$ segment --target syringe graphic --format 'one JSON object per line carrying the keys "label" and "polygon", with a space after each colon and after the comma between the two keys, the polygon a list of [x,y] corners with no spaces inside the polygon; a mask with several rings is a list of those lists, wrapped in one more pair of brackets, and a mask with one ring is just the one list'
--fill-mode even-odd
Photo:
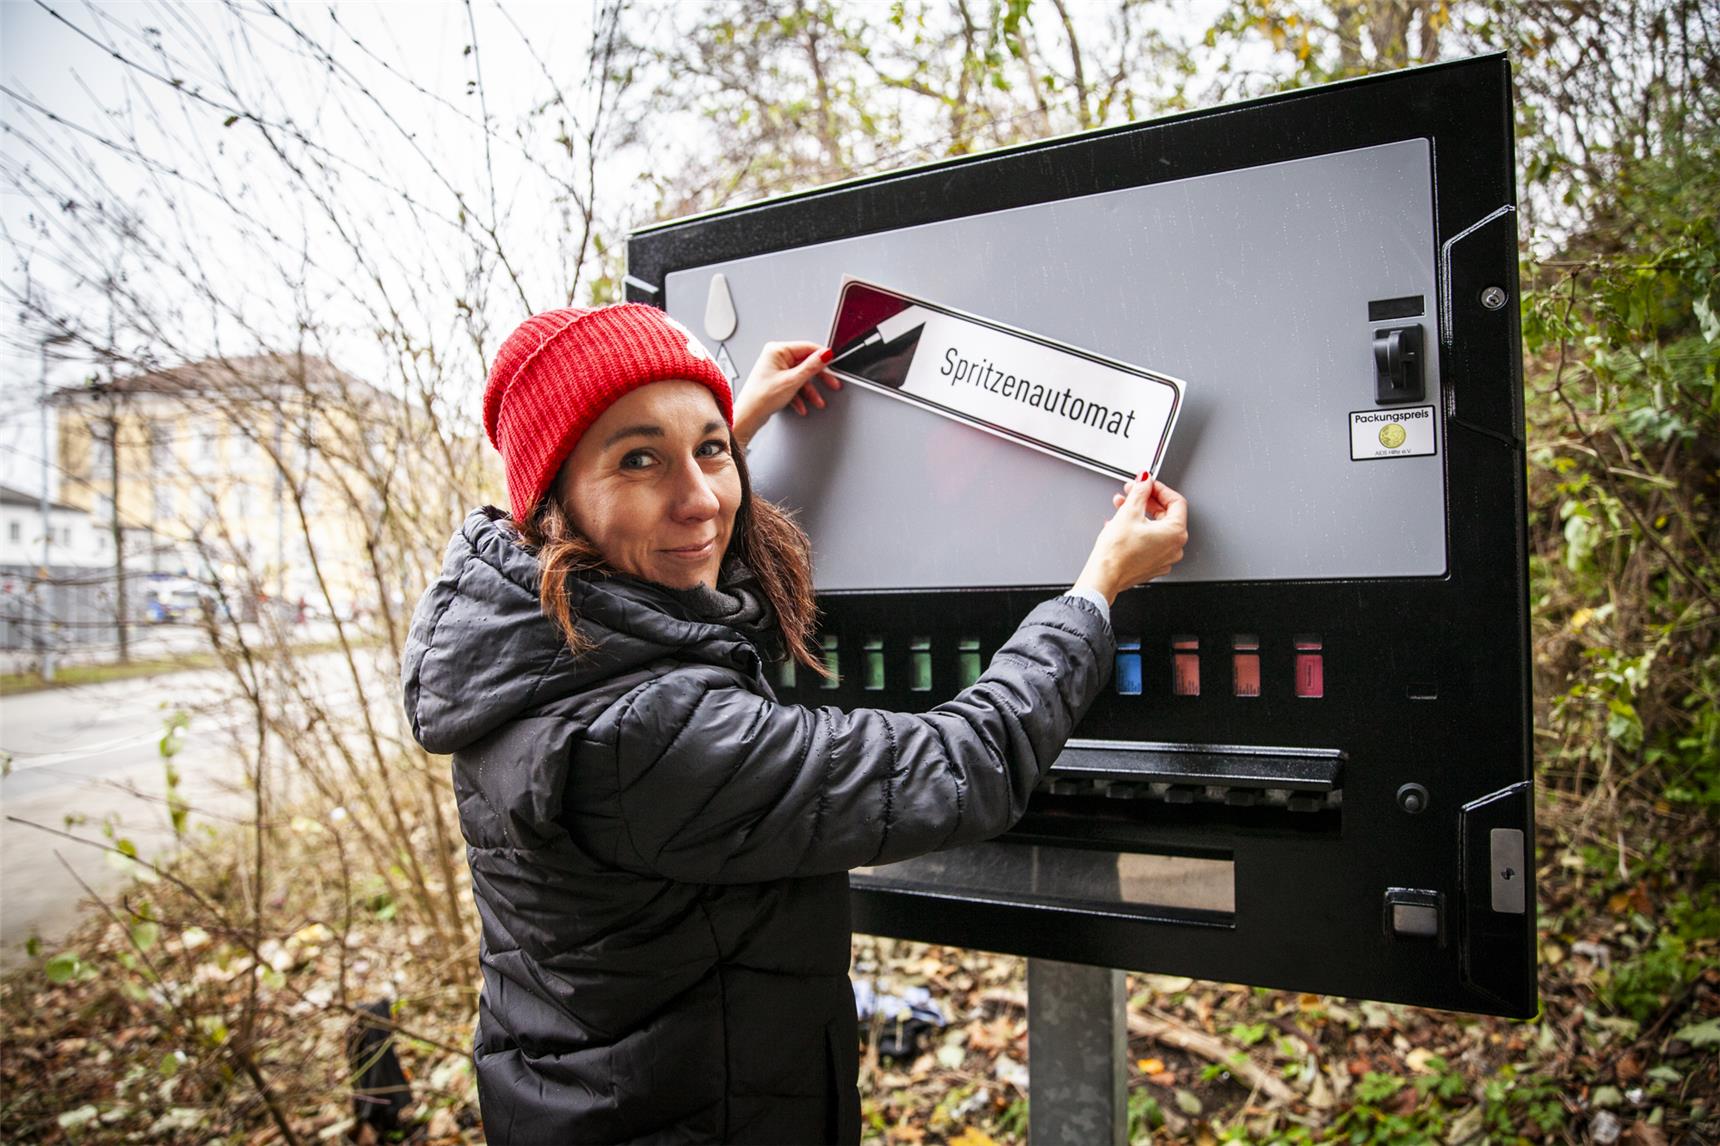
{"label": "syringe graphic", "polygon": [[870,382],[900,388],[904,383],[922,332],[931,312],[915,304],[885,319],[838,349],[829,366]]}

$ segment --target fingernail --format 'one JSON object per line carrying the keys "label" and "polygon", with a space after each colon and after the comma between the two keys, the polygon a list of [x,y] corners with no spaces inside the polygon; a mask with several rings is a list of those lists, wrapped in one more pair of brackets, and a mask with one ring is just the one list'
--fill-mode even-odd
{"label": "fingernail", "polygon": [[820,360],[824,362],[828,362],[835,356],[835,352],[833,348],[827,348],[820,352]]}
{"label": "fingernail", "polygon": [[1146,482],[1151,480],[1151,474],[1147,471],[1142,471],[1138,480],[1142,482]]}

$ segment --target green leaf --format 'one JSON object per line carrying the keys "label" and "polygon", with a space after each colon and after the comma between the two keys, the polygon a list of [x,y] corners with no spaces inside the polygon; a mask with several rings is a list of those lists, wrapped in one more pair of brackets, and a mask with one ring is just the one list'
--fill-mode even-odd
{"label": "green leaf", "polygon": [[40,958],[42,947],[41,939],[35,935],[31,935],[26,941],[25,948],[27,956],[32,959]]}
{"label": "green leaf", "polygon": [[83,965],[78,955],[73,952],[61,952],[50,958],[44,966],[44,973],[50,982],[57,985],[67,983],[77,976]]}
{"label": "green leaf", "polygon": [[1355,1095],[1357,1101],[1362,1103],[1377,1104],[1397,1094],[1406,1083],[1402,1078],[1370,1071],[1364,1077],[1356,1086]]}
{"label": "green leaf", "polygon": [[183,1051],[176,1050],[164,1056],[159,1067],[159,1072],[163,1078],[172,1078],[176,1076],[187,1057]]}
{"label": "green leaf", "polygon": [[132,942],[139,950],[147,951],[154,947],[159,937],[159,925],[149,920],[141,920],[133,924],[130,930]]}
{"label": "green leaf", "polygon": [[1678,1030],[1674,1037],[1690,1044],[1694,1047],[1706,1047],[1720,1044],[1720,1017],[1700,1023],[1686,1026]]}
{"label": "green leaf", "polygon": [[1179,1088],[1175,1092],[1174,1096],[1176,1104],[1183,1113],[1190,1116],[1197,1116],[1201,1113],[1203,1108],[1200,1099],[1188,1090]]}
{"label": "green leaf", "polygon": [[[189,714],[181,710],[172,713],[164,722],[164,731],[158,746],[160,756],[169,760],[181,750],[190,722]],[[176,774],[169,771],[169,784],[170,788],[177,780]]]}
{"label": "green leaf", "polygon": [[1245,1046],[1254,1046],[1266,1037],[1268,1027],[1264,1022],[1254,1024],[1234,1024],[1230,1030],[1231,1037]]}

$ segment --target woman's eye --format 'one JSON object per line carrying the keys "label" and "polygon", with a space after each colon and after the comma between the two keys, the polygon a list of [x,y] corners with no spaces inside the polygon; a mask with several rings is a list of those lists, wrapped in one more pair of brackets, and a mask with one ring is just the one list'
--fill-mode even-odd
{"label": "woman's eye", "polygon": [[718,439],[712,439],[703,443],[698,447],[697,456],[704,458],[716,457],[726,455],[729,451],[728,443]]}
{"label": "woman's eye", "polygon": [[634,470],[646,468],[654,462],[652,456],[648,451],[636,450],[625,454],[620,461],[620,468],[624,470]]}

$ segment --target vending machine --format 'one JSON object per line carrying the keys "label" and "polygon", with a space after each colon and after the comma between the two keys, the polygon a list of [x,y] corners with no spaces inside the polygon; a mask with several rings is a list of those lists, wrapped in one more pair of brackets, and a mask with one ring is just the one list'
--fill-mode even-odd
{"label": "vending machine", "polygon": [[[704,339],[737,383],[768,339],[843,342],[846,385],[815,418],[776,417],[748,451],[755,490],[795,510],[813,542],[829,681],[785,664],[775,684],[785,702],[924,711],[966,686],[1034,604],[1069,587],[1135,458],[1190,499],[1192,540],[1173,574],[1120,596],[1111,615],[1119,646],[1112,679],[1015,828],[999,840],[853,873],[856,929],[1064,961],[1516,1016],[1535,1013],[1534,853],[1524,473],[1511,87],[1507,59],[1487,55],[932,163],[643,229],[628,239],[628,298],[657,305]],[[930,321],[971,324],[1118,372],[1102,417],[1046,391],[1064,384],[1056,361],[1010,371],[994,347],[977,384],[952,382],[959,361],[978,371],[982,355],[930,348]],[[949,389],[900,380],[887,351],[907,345],[907,306],[923,325],[917,356]],[[1076,437],[1044,436],[979,401],[1031,405]],[[1076,439],[1096,424],[1118,442],[1149,426],[1164,429],[1107,454]]]}

